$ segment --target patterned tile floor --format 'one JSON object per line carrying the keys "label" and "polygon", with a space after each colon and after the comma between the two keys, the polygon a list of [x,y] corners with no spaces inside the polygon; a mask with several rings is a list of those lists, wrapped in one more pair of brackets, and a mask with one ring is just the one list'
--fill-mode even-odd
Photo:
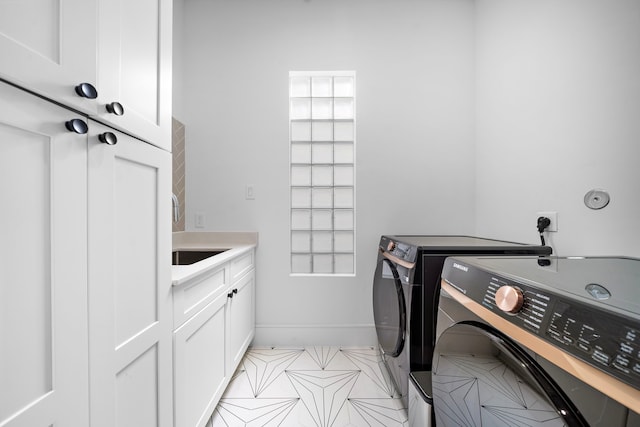
{"label": "patterned tile floor", "polygon": [[263,348],[249,349],[215,410],[207,427],[265,427],[269,426],[292,427],[404,427],[408,426],[407,413],[395,391],[375,349],[367,348],[310,347],[303,349]]}

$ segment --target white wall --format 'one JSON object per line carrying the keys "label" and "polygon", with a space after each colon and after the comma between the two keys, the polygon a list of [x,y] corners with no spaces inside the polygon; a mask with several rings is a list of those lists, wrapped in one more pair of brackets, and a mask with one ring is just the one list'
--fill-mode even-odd
{"label": "white wall", "polygon": [[183,89],[184,75],[183,77],[184,63],[183,53],[184,51],[184,41],[183,43],[185,25],[184,12],[185,0],[173,0],[173,68],[172,72],[173,80],[172,116],[182,122],[184,121],[183,105],[184,101],[184,93]]}
{"label": "white wall", "polygon": [[[473,124],[473,4],[471,0],[278,0],[186,0],[185,5],[183,91],[180,96],[187,130],[187,230],[194,230],[194,212],[204,212],[207,230],[258,231],[260,240],[257,258],[257,344],[374,344],[371,289],[378,240],[382,233],[461,234],[474,232],[475,206]],[[357,74],[357,276],[352,278],[289,277],[288,74],[289,70],[355,70]],[[244,200],[245,184],[255,184],[256,200]]]}
{"label": "white wall", "polygon": [[[557,211],[559,231],[551,235],[551,242],[558,255],[623,255],[640,257],[640,166],[640,1],[634,0],[476,0],[477,110],[477,170],[476,195],[477,233],[484,236],[535,242],[535,221],[537,211]],[[592,188],[604,188],[611,193],[611,205],[600,211],[589,210],[583,203],[583,195]]]}

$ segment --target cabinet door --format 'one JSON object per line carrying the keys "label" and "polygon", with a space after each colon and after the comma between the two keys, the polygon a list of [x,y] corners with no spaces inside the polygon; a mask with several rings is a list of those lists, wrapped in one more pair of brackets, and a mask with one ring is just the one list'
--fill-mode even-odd
{"label": "cabinet door", "polygon": [[[171,86],[172,0],[113,0],[100,2],[100,29],[98,37],[99,91],[100,119],[137,137],[170,151],[171,147]],[[104,106],[118,101],[123,107],[125,112],[119,116],[109,113]]]}
{"label": "cabinet door", "polygon": [[64,123],[76,114],[6,84],[0,82],[0,193],[4,202],[0,214],[0,319],[0,424],[4,427],[31,426],[88,426],[87,300],[86,269],[87,246],[86,241],[87,190],[86,185],[86,135],[67,133]]}
{"label": "cabinet door", "polygon": [[91,121],[88,142],[89,212],[89,309],[91,405],[91,427],[168,427],[172,425],[172,337],[171,294],[170,153],[117,132],[117,145],[100,143],[98,135],[111,130]]}
{"label": "cabinet door", "polygon": [[225,347],[227,294],[223,294],[209,304],[197,314],[175,331],[174,336],[175,396],[175,427],[203,427],[211,415],[228,382],[225,366]]}
{"label": "cabinet door", "polygon": [[97,0],[68,0],[64,1],[36,0],[25,1],[17,0],[2,0],[0,7],[0,78],[10,81],[42,95],[90,113],[97,111],[95,101],[79,97],[75,92],[75,86],[84,82],[96,85]]}
{"label": "cabinet door", "polygon": [[247,348],[253,339],[255,331],[255,270],[252,270],[232,286],[233,297],[229,300],[229,326],[227,359],[228,363],[227,368],[230,375],[237,368]]}

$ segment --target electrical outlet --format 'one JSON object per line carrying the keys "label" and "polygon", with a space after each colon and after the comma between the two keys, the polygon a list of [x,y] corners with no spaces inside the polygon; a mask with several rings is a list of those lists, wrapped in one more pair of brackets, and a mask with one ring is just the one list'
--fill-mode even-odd
{"label": "electrical outlet", "polygon": [[205,226],[205,214],[202,212],[196,212],[195,215],[195,227],[198,228],[204,228]]}
{"label": "electrical outlet", "polygon": [[550,232],[557,232],[558,230],[558,216],[556,211],[547,211],[543,212],[538,212],[536,217],[535,220],[537,224],[537,219],[540,217],[546,217],[550,219],[550,224],[546,229],[545,231]]}

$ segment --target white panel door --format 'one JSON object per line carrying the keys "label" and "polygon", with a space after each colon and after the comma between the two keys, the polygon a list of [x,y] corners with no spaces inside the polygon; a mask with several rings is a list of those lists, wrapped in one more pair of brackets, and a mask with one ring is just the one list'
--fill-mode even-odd
{"label": "white panel door", "polygon": [[228,374],[225,367],[225,358],[226,310],[228,298],[226,294],[222,294],[176,330],[174,334],[175,398],[175,427],[203,427],[212,414],[216,404],[224,391],[224,387],[228,382]]}
{"label": "white panel door", "polygon": [[115,133],[117,144],[109,145],[100,142],[98,135],[114,131],[91,120],[88,142],[89,210],[89,307],[91,406],[91,427],[170,427],[173,421],[172,395],[171,228],[170,218],[171,158],[170,153],[120,133]]}
{"label": "white panel door", "polygon": [[86,136],[67,132],[64,123],[78,115],[4,83],[0,82],[0,192],[3,202],[0,211],[0,355],[0,427],[88,426],[87,292],[86,281],[87,238]]}
{"label": "white panel door", "polygon": [[98,111],[96,101],[79,97],[75,91],[75,86],[81,83],[89,83],[96,87],[97,79],[96,52],[97,32],[97,0],[0,0],[0,78],[7,80],[52,99],[90,113]]}
{"label": "white panel door", "polygon": [[255,270],[252,270],[233,284],[231,294],[233,295],[229,300],[229,318],[228,325],[229,329],[227,351],[227,359],[228,363],[227,368],[228,373],[232,374],[239,364],[255,334]]}
{"label": "white panel door", "polygon": [[123,106],[123,115],[115,115],[108,112],[106,108],[99,108],[100,119],[133,135],[169,151],[171,150],[171,83],[172,61],[171,57],[172,45],[172,0],[113,0],[100,2],[100,28],[98,38],[99,104],[106,105],[117,102]]}

